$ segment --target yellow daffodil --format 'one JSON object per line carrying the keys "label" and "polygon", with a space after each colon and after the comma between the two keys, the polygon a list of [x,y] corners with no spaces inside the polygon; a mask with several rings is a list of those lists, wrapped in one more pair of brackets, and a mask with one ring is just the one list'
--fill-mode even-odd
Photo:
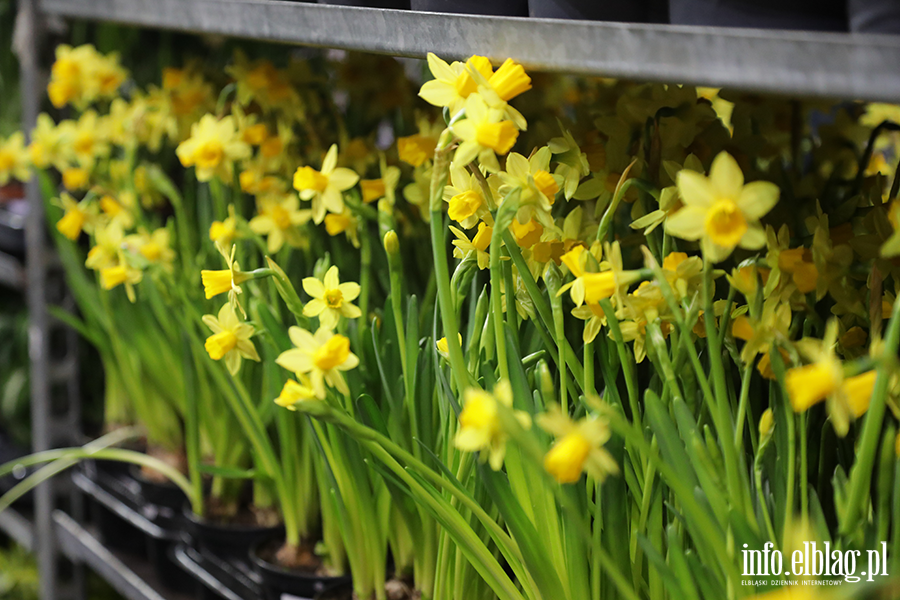
{"label": "yellow daffodil", "polygon": [[712,262],[720,262],[729,256],[736,247],[754,250],[762,247],[767,239],[759,221],[777,202],[779,194],[778,187],[769,182],[757,181],[745,185],[743,173],[735,160],[725,152],[721,152],[714,160],[708,177],[687,169],[680,170],[677,177],[677,187],[685,206],[667,220],[666,227],[670,234],[690,241],[701,240],[704,256]]}
{"label": "yellow daffodil", "polygon": [[619,469],[612,455],[602,447],[610,439],[610,431],[605,420],[595,416],[587,416],[575,422],[556,405],[551,405],[546,412],[537,416],[537,422],[540,427],[556,437],[556,442],[545,456],[544,467],[559,483],[576,483],[581,477],[582,473],[586,472],[598,482],[604,481],[607,476],[617,474]]}
{"label": "yellow daffodil", "polygon": [[62,173],[62,179],[63,185],[67,190],[74,191],[83,190],[87,189],[90,183],[90,173],[87,169],[80,167],[68,167]]}
{"label": "yellow daffodil", "polygon": [[93,270],[99,270],[109,267],[117,266],[119,262],[119,255],[124,239],[124,233],[120,224],[111,222],[102,227],[96,227],[94,233],[94,245],[89,251],[85,263],[86,267]]}
{"label": "yellow daffodil", "polygon": [[311,385],[309,378],[304,375],[298,375],[300,382],[290,379],[285,383],[279,396],[275,399],[275,403],[292,411],[296,411],[296,404],[316,399],[316,394]]}
{"label": "yellow daffodil", "polygon": [[119,253],[117,264],[104,267],[99,270],[101,287],[106,290],[112,290],[120,285],[124,285],[128,299],[133,303],[136,301],[134,286],[142,280],[143,274],[141,270],[130,265],[123,254]]}
{"label": "yellow daffodil", "polygon": [[96,161],[109,155],[110,150],[109,139],[109,131],[107,119],[100,117],[94,110],[88,110],[83,113],[76,122],[65,121],[59,125],[64,129],[64,135],[68,138],[67,153],[73,163],[86,168],[92,167]]}
{"label": "yellow daffodil", "polygon": [[209,237],[214,243],[223,247],[229,247],[238,236],[237,223],[233,205],[228,206],[229,216],[222,221],[213,221],[209,230]]}
{"label": "yellow daffodil", "polygon": [[225,181],[231,180],[234,161],[242,160],[249,157],[251,152],[250,146],[240,139],[232,116],[227,116],[218,121],[213,114],[207,114],[191,127],[191,137],[177,146],[176,153],[183,166],[196,168],[196,176],[199,181],[208,181],[218,174]]}
{"label": "yellow daffodil", "polygon": [[355,248],[360,248],[359,234],[360,226],[359,220],[350,210],[346,210],[340,214],[327,214],[324,221],[326,232],[331,236],[336,236],[343,233]]}
{"label": "yellow daffodil", "polygon": [[[437,352],[446,360],[449,361],[449,354],[448,343],[446,337],[441,337],[435,344]],[[458,332],[458,339],[461,346],[462,344],[462,336]]]}
{"label": "yellow daffodil", "polygon": [[329,149],[322,163],[321,171],[317,171],[310,166],[299,167],[293,177],[293,186],[299,193],[301,200],[311,200],[313,219],[316,224],[320,224],[324,219],[326,211],[338,214],[344,212],[344,203],[342,193],[355,185],[360,177],[350,169],[337,167],[338,155],[338,148],[335,143]]}
{"label": "yellow daffodil", "polygon": [[469,229],[475,226],[480,220],[484,220],[487,224],[492,225],[493,220],[490,214],[490,207],[478,182],[476,175],[468,173],[464,165],[453,163],[450,169],[450,185],[445,186],[443,194],[443,200],[449,203],[448,214],[450,218],[460,223],[463,228]]}
{"label": "yellow daffodil", "polygon": [[237,299],[237,295],[242,293],[241,284],[252,278],[250,274],[241,271],[238,263],[234,259],[236,249],[233,245],[229,254],[223,246],[217,244],[217,248],[226,261],[228,268],[223,270],[201,270],[201,279],[206,298],[210,299],[219,294],[228,292],[230,303],[244,311]]}
{"label": "yellow daffodil", "polygon": [[59,204],[65,212],[62,218],[57,222],[56,227],[59,232],[69,239],[75,241],[80,237],[82,230],[90,229],[95,215],[94,206],[89,199],[85,199],[79,202],[67,193],[63,192],[60,196],[59,200]]}
{"label": "yellow daffodil", "polygon": [[30,160],[24,144],[24,134],[21,132],[16,132],[5,139],[0,138],[0,186],[6,185],[12,179],[24,182],[30,178]]}
{"label": "yellow daffodil", "polygon": [[464,232],[450,225],[450,229],[457,239],[453,240],[452,243],[455,247],[453,254],[454,257],[463,259],[474,253],[476,258],[479,269],[483,270],[489,267],[490,256],[488,251],[493,233],[493,228],[481,222],[474,237],[470,240]]}
{"label": "yellow daffodil", "polygon": [[327,327],[320,327],[315,334],[293,325],[289,330],[289,336],[295,348],[285,351],[276,359],[276,363],[300,377],[308,374],[311,386],[317,398],[324,399],[326,394],[326,383],[343,394],[349,394],[349,389],[341,373],[355,368],[359,362],[358,357],[351,352],[349,339],[342,335],[333,333]]}
{"label": "yellow daffodil", "polygon": [[175,252],[171,247],[171,236],[169,230],[163,226],[150,233],[144,231],[126,238],[125,243],[135,252],[141,255],[148,263],[160,266],[167,270],[171,270],[175,256]]}
{"label": "yellow daffodil", "polygon": [[302,246],[302,239],[298,227],[308,222],[311,216],[311,211],[299,209],[299,200],[293,193],[281,196],[270,196],[259,199],[259,214],[249,221],[249,227],[253,232],[267,237],[267,251],[271,254],[278,252],[283,246],[285,242],[294,247]]}
{"label": "yellow daffodil", "polygon": [[427,82],[420,89],[419,96],[431,105],[449,108],[452,117],[464,106],[465,100],[478,91],[478,84],[471,76],[469,68],[479,73],[486,79],[490,78],[493,72],[490,62],[487,58],[480,56],[473,56],[464,63],[454,62],[450,65],[432,53],[428,53],[427,58],[429,68],[435,79]]}
{"label": "yellow daffodil", "polygon": [[361,314],[360,309],[351,303],[359,296],[360,290],[359,284],[352,282],[341,283],[339,279],[339,271],[337,266],[331,266],[326,273],[321,281],[314,277],[308,277],[302,280],[303,288],[312,299],[304,307],[303,312],[306,317],[319,317],[320,324],[323,328],[332,329],[336,326],[341,316],[351,319],[358,318]]}
{"label": "yellow daffodil", "polygon": [[836,433],[841,437],[845,436],[849,429],[850,418],[859,418],[867,411],[877,372],[873,371],[845,378],[842,364],[833,352],[837,340],[838,324],[836,320],[831,320],[827,326],[823,340],[805,339],[797,343],[798,349],[805,357],[812,360],[810,364],[790,369],[786,372],[785,383],[794,412],[802,412],[821,401],[826,400],[826,408]]}
{"label": "yellow daffodil", "polygon": [[31,133],[31,142],[28,147],[28,154],[32,164],[36,167],[42,169],[52,166],[61,171],[68,167],[68,165],[64,151],[68,142],[67,138],[69,134],[65,130],[58,127],[49,115],[42,113],[37,118],[36,126]]}
{"label": "yellow daffodil", "polygon": [[466,165],[476,159],[490,172],[499,172],[499,165],[496,154],[505,155],[510,151],[518,138],[519,130],[511,120],[501,120],[493,113],[480,95],[474,94],[468,97],[465,104],[466,118],[455,122],[452,127],[453,133],[462,140],[454,154],[454,162],[461,165]]}
{"label": "yellow daffodil", "polygon": [[254,327],[241,321],[230,303],[225,303],[219,311],[217,316],[209,315],[203,315],[202,320],[213,333],[205,342],[205,347],[210,357],[214,360],[224,360],[228,370],[232,375],[236,375],[240,369],[242,357],[259,362],[260,358],[251,339],[255,332]]}
{"label": "yellow daffodil", "polygon": [[[501,469],[505,457],[508,434],[503,429],[500,418],[498,405],[512,408],[512,391],[508,381],[502,380],[496,384],[492,393],[469,387],[464,394],[463,409],[459,416],[460,427],[454,439],[455,446],[465,452],[481,452],[482,460],[486,459],[494,471]],[[514,411],[514,415],[525,429],[530,427],[531,420],[527,413],[520,411]]]}
{"label": "yellow daffodil", "polygon": [[515,189],[519,189],[519,207],[515,217],[522,225],[533,219],[538,221],[545,227],[553,228],[555,225],[550,212],[560,188],[558,180],[548,171],[551,154],[549,147],[544,146],[527,159],[519,153],[510,153],[507,159],[505,171],[498,173],[503,183],[499,189],[500,196],[505,196]]}
{"label": "yellow daffodil", "polygon": [[438,140],[434,137],[417,134],[398,138],[397,143],[398,154],[400,160],[415,167],[419,167],[427,161],[432,159]]}

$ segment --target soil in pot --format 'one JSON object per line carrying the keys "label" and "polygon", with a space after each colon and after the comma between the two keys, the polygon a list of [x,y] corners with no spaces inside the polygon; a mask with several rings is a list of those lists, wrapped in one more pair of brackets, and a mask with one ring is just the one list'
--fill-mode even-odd
{"label": "soil in pot", "polygon": [[[385,588],[388,600],[420,600],[421,594],[415,591],[408,581],[396,579],[391,579],[385,584]],[[315,597],[314,600],[359,600],[354,596],[351,582],[346,582],[329,587]]]}
{"label": "soil in pot", "polygon": [[235,513],[220,506],[214,498],[207,502],[205,518],[199,519],[187,506],[184,513],[189,525],[190,534],[195,547],[198,551],[212,554],[225,560],[246,562],[249,548],[262,539],[269,539],[282,533],[282,526],[277,511],[270,509],[261,510],[254,507],[249,507],[239,510]]}
{"label": "soil in pot", "polygon": [[394,9],[410,9],[410,0],[319,0],[320,5],[321,4],[377,8]]}
{"label": "soil in pot", "polygon": [[625,22],[648,22],[650,15],[650,0],[633,0],[629,2],[624,2],[612,0],[529,0],[529,12],[531,17],[542,18],[552,18],[586,20],[595,20]]}
{"label": "soil in pot", "polygon": [[777,29],[831,31],[848,31],[846,0],[669,0],[669,13],[672,24]]}
{"label": "soil in pot", "polygon": [[251,549],[250,560],[262,582],[263,594],[266,600],[280,600],[282,594],[289,594],[300,597],[311,598],[327,589],[350,580],[348,576],[335,576],[326,572],[319,557],[315,555],[312,543],[304,543],[298,548],[290,548],[285,546],[283,538],[271,538],[258,543]]}
{"label": "soil in pot", "polygon": [[501,16],[528,16],[528,0],[411,0],[411,6],[412,10],[420,11],[464,14],[475,14]]}

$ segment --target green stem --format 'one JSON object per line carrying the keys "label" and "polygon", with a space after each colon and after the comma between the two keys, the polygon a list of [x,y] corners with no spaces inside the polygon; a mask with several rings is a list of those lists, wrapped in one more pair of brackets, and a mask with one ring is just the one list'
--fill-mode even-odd
{"label": "green stem", "polygon": [[857,452],[857,460],[850,474],[849,489],[844,516],[841,525],[841,533],[847,535],[852,534],[858,527],[865,508],[869,504],[864,499],[869,489],[872,472],[885,413],[888,388],[891,376],[894,369],[893,361],[900,343],[900,301],[895,300],[885,340],[882,360],[879,365],[875,384]]}
{"label": "green stem", "polygon": [[448,147],[452,139],[447,130],[442,135],[441,143],[435,153],[430,193],[430,205],[431,211],[430,228],[434,261],[438,301],[444,333],[447,341],[451,371],[459,393],[471,386],[476,384],[470,380],[460,342],[457,336],[459,329],[452,299],[443,210],[443,192],[449,173],[451,151]]}

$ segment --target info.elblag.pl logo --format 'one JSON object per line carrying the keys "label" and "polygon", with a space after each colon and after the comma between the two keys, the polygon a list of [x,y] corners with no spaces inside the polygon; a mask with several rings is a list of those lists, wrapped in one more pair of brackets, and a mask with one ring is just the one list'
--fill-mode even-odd
{"label": "info.elblag.pl logo", "polygon": [[[874,581],[876,577],[887,576],[887,542],[881,542],[881,548],[867,551],[853,550],[842,551],[831,547],[829,542],[820,545],[815,542],[803,542],[803,549],[794,550],[791,555],[789,564],[786,564],[781,551],[774,549],[774,544],[767,542],[761,550],[751,550],[747,544],[742,545],[743,577],[819,577],[832,578],[831,581],[804,580],[790,582],[791,585],[839,585],[844,582],[854,583],[863,580]],[[745,585],[769,585],[788,584],[787,582],[763,581],[749,583],[745,581]]]}

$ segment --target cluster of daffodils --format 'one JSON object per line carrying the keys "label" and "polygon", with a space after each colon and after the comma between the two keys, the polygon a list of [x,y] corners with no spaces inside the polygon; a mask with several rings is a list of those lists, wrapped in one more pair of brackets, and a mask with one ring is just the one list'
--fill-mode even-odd
{"label": "cluster of daffodils", "polygon": [[[322,450],[319,485],[331,490],[321,517],[348,520],[341,533],[360,597],[381,599],[388,544],[399,572],[407,568],[424,598],[593,598],[740,597],[734,547],[788,547],[801,529],[850,549],[888,533],[890,503],[868,492],[897,490],[895,436],[900,423],[900,303],[900,203],[895,166],[900,155],[900,107],[880,104],[813,105],[686,87],[532,75],[511,58],[497,66],[481,55],[450,64],[430,54],[419,91],[393,59],[347,56],[277,65],[239,52],[217,73],[196,62],[163,71],[160,83],[119,90],[128,75],[116,60],[87,47],[60,49],[48,91],[55,106],[72,105],[77,115],[57,123],[42,114],[27,146],[21,133],[0,141],[0,185],[40,169],[55,187],[56,227],[63,238],[87,245],[84,263],[106,300],[122,295],[155,314],[164,330],[166,310],[188,315],[188,347],[197,331],[207,379],[238,398],[230,405],[279,496],[286,522],[297,509],[288,484],[302,460],[263,452],[272,405],[313,416],[314,443],[305,442],[300,453]],[[278,435],[293,432],[293,414],[278,409]],[[627,538],[627,550],[612,556],[607,550]]]}

